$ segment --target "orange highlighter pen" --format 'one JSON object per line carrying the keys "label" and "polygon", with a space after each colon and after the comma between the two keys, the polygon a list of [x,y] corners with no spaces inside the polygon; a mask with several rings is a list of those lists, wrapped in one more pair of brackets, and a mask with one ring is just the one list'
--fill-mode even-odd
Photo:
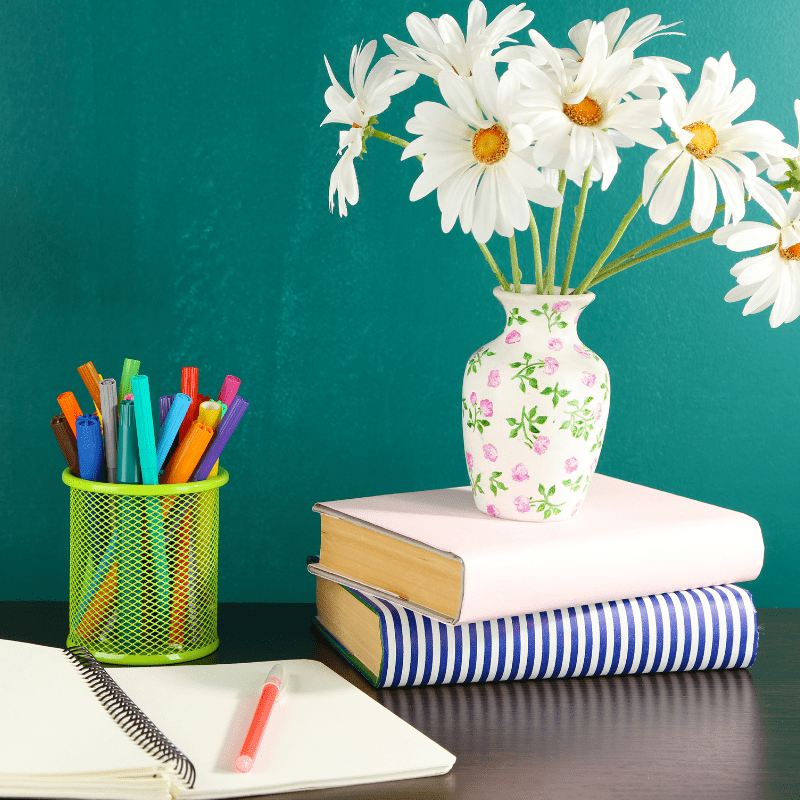
{"label": "orange highlighter pen", "polygon": [[249,772],[253,765],[269,718],[275,703],[284,686],[284,673],[282,664],[278,663],[271,670],[263,686],[258,704],[240,752],[236,760],[235,765],[237,771],[243,773]]}
{"label": "orange highlighter pen", "polygon": [[168,469],[161,483],[170,484],[187,483],[212,438],[214,432],[212,428],[203,424],[199,420],[195,420],[184,438],[181,442],[170,461]]}
{"label": "orange highlighter pen", "polygon": [[78,416],[82,416],[83,414],[73,393],[71,392],[65,392],[58,396],[57,400],[67,421],[71,428],[74,435],[76,435],[76,420]]}

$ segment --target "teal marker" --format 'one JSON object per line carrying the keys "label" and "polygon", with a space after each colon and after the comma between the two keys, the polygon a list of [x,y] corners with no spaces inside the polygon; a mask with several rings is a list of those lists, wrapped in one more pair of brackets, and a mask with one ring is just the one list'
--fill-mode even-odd
{"label": "teal marker", "polygon": [[[156,620],[169,620],[170,580],[161,506],[159,497],[143,497],[148,540],[150,544],[156,604],[157,603]],[[138,375],[131,379],[133,397],[143,485],[158,485],[157,451],[156,447],[148,376]],[[158,627],[149,634],[159,636],[166,635],[164,629]]]}
{"label": "teal marker", "polygon": [[142,476],[142,484],[147,485],[158,485],[158,479],[157,456],[148,377],[144,375],[138,375],[132,378],[131,383],[134,400],[135,417],[139,452],[139,459]]}
{"label": "teal marker", "polygon": [[141,484],[141,474],[139,464],[139,457],[136,425],[135,421],[134,404],[132,400],[123,400],[119,405],[119,423],[117,447],[117,481],[121,484]]}

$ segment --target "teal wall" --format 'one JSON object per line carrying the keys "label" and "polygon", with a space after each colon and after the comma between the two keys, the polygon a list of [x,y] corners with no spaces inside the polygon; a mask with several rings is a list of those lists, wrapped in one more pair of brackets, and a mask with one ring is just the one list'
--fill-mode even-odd
{"label": "teal wall", "polygon": [[[503,319],[491,292],[495,281],[473,241],[458,231],[443,235],[433,195],[413,205],[407,200],[419,163],[399,162],[399,148],[373,140],[358,172],[362,199],[345,220],[328,213],[327,196],[338,126],[318,127],[325,114],[323,52],[344,80],[352,44],[388,33],[407,39],[403,19],[414,9],[433,16],[449,11],[465,22],[467,3],[314,1],[301,5],[250,0],[27,0],[0,4],[0,355],[4,384],[0,449],[6,469],[0,497],[0,599],[65,599],[68,573],[68,491],[59,478],[63,463],[48,425],[59,393],[70,389],[89,406],[75,367],[91,359],[103,375],[118,377],[123,357],[138,357],[156,395],[177,391],[182,365],[199,366],[201,392],[215,395],[226,372],[243,377],[242,394],[253,404],[224,461],[232,480],[222,491],[220,594],[222,600],[308,601],[314,596],[304,557],[318,549],[318,517],[309,509],[318,500],[466,484],[460,428],[460,381],[468,355],[499,332]],[[723,303],[735,255],[706,242],[606,281],[582,322],[582,337],[610,366],[614,395],[601,472],[745,512],[762,523],[767,549],[764,573],[750,588],[761,606],[800,606],[796,574],[800,564],[797,413],[800,406],[800,321],[772,331],[764,314],[742,319],[740,306]],[[692,64],[686,87],[693,92],[704,57],[730,51],[741,76],[754,79],[759,96],[748,117],[770,120],[795,144],[798,9],[770,0],[758,4],[713,0],[702,5],[682,0],[668,4],[664,21],[683,20],[687,37],[655,40],[651,50]],[[576,271],[585,272],[640,189],[642,155],[628,151],[610,191],[591,194]],[[616,7],[593,0],[566,14],[567,3],[538,3],[535,25],[553,41],[566,45],[566,29],[584,17],[601,18]],[[436,98],[430,82],[423,78],[382,117],[382,127],[400,135],[416,101]],[[626,236],[631,244],[658,232],[642,214]],[[633,2],[633,18],[661,10],[655,3]],[[519,245],[531,275],[527,239]],[[491,17],[504,5],[488,2]],[[572,223],[567,210],[564,243]]]}

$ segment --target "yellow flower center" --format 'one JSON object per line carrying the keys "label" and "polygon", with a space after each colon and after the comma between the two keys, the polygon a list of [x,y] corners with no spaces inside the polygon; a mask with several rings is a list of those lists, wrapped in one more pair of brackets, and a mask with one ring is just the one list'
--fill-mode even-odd
{"label": "yellow flower center", "polygon": [[603,113],[600,105],[590,97],[587,96],[577,104],[563,104],[562,111],[574,123],[583,126],[592,126],[597,124],[603,120]]}
{"label": "yellow flower center", "polygon": [[718,140],[715,131],[708,124],[698,121],[684,127],[684,130],[694,133],[692,140],[686,145],[685,149],[696,158],[701,160],[713,155],[718,144]]}
{"label": "yellow flower center", "polygon": [[472,153],[479,162],[489,165],[495,164],[504,158],[509,150],[509,137],[498,123],[489,128],[478,130],[473,137],[472,146]]}
{"label": "yellow flower center", "polygon": [[792,245],[788,248],[784,248],[781,241],[779,244],[780,255],[789,260],[795,260],[800,261],[800,243]]}

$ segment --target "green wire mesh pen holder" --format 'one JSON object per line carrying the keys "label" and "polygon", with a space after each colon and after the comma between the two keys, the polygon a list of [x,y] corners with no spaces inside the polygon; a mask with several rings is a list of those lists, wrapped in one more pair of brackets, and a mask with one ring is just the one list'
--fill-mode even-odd
{"label": "green wire mesh pen holder", "polygon": [[73,476],[67,468],[61,476],[70,489],[70,532],[69,631],[67,646],[84,646],[100,661],[107,663],[145,665],[174,663],[201,658],[217,649],[217,607],[219,488],[228,482],[228,473],[220,468],[217,477],[193,483],[149,486],[90,482]]}

